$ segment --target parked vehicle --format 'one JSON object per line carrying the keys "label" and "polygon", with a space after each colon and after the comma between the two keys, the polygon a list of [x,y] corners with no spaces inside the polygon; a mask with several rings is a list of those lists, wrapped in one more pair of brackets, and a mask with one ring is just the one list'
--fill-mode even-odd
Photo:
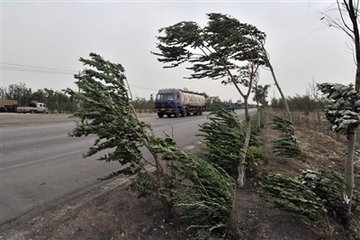
{"label": "parked vehicle", "polygon": [[225,104],[224,102],[224,109],[231,111],[234,111],[235,110],[234,105],[234,104],[230,102],[226,102]]}
{"label": "parked vehicle", "polygon": [[166,115],[170,118],[173,114],[175,117],[184,116],[189,116],[190,114],[197,115],[201,115],[203,111],[207,108],[205,106],[207,94],[203,93],[199,93],[186,90],[176,89],[160,89],[156,95],[155,104],[155,111],[157,112],[159,119]]}
{"label": "parked vehicle", "polygon": [[17,112],[20,113],[43,113],[47,114],[48,113],[48,109],[44,103],[38,102],[31,102],[28,106],[24,107],[17,107]]}
{"label": "parked vehicle", "polygon": [[0,112],[16,112],[18,102],[16,101],[18,100],[10,100],[4,99],[0,99]]}

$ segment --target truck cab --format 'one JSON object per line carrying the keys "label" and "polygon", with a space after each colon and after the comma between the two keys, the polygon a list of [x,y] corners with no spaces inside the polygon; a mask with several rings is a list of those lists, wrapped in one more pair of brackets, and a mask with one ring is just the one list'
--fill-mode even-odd
{"label": "truck cab", "polygon": [[20,113],[43,113],[47,114],[48,112],[48,108],[47,108],[45,103],[37,102],[31,102],[28,106],[24,107],[17,107],[17,112]]}
{"label": "truck cab", "polygon": [[158,94],[156,95],[155,102],[155,110],[160,118],[162,118],[165,114],[169,117],[172,115],[176,116],[174,117],[179,117],[181,113],[182,109],[181,108],[181,96],[179,92],[174,89],[175,90],[169,90],[165,91],[163,90],[159,90]]}

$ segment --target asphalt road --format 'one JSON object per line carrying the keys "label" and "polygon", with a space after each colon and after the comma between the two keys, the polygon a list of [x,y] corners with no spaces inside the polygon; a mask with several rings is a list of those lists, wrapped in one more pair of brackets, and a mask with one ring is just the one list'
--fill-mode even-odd
{"label": "asphalt road", "polygon": [[[54,205],[63,199],[80,194],[86,191],[90,191],[93,186],[100,183],[99,179],[119,169],[119,163],[115,162],[109,163],[95,160],[101,155],[84,159],[82,155],[94,141],[95,137],[73,138],[68,136],[69,131],[74,127],[74,122],[70,121],[63,122],[36,123],[21,125],[0,125],[1,149],[0,182],[0,226],[19,218]],[[154,114],[141,116],[143,121],[150,123],[156,135],[161,135],[165,132],[171,135],[173,130],[175,140],[181,148],[189,148],[201,139],[195,136],[198,132],[198,125],[206,121],[206,115],[181,118],[166,118],[160,119]],[[238,115],[244,115],[240,111]]]}

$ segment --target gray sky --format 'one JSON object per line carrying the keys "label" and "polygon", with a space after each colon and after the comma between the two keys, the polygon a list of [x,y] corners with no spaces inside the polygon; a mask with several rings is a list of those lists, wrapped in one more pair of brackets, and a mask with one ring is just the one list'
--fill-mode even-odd
{"label": "gray sky", "polygon": [[[203,27],[207,21],[206,13],[217,12],[231,15],[241,21],[254,25],[267,34],[266,47],[268,51],[279,82],[286,95],[305,94],[308,84],[313,80],[317,82],[339,82],[345,84],[354,82],[355,66],[349,45],[350,41],[344,33],[334,28],[330,28],[320,21],[321,13],[335,6],[333,1],[151,1],[85,1],[1,1],[1,63],[1,85],[6,87],[10,84],[23,82],[34,90],[41,88],[49,88],[60,90],[68,87],[75,88],[74,80],[72,74],[82,69],[78,57],[87,57],[90,52],[95,52],[114,62],[121,63],[124,67],[134,95],[147,98],[161,88],[186,88],[196,91],[205,92],[212,96],[219,96],[224,100],[231,99],[235,101],[240,98],[234,87],[221,85],[220,81],[206,79],[200,80],[188,80],[182,78],[190,73],[183,66],[173,69],[163,69],[162,65],[150,51],[156,51],[156,37],[159,28],[165,27],[184,20],[196,21]],[[272,84],[272,78],[268,71],[260,70],[260,84]],[[272,86],[269,95],[278,97],[275,87]],[[24,66],[42,67],[28,70]],[[49,72],[44,74],[44,68],[48,68]],[[61,68],[66,71],[54,71]]]}

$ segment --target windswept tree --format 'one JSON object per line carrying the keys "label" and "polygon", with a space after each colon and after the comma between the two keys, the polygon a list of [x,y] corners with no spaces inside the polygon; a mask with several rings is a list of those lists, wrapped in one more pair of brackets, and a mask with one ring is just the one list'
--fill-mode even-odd
{"label": "windswept tree", "polygon": [[329,26],[338,28],[344,32],[351,40],[353,45],[356,70],[354,88],[350,86],[344,86],[337,84],[323,84],[318,87],[326,94],[331,101],[332,104],[328,107],[327,117],[333,126],[333,130],[345,133],[348,140],[347,153],[347,157],[345,165],[345,189],[344,200],[348,218],[350,217],[351,211],[351,203],[354,185],[354,157],[356,140],[356,130],[360,122],[360,45],[359,22],[358,13],[359,15],[359,1],[345,0],[341,1],[337,1],[337,10],[340,18],[335,19],[326,14],[322,19],[326,21]]}
{"label": "windswept tree", "polygon": [[253,90],[254,93],[253,102],[254,100],[257,104],[257,106],[261,106],[260,105],[264,107],[268,105],[268,103],[266,99],[268,95],[268,91],[270,87],[268,84],[263,86],[264,85],[259,85],[258,86],[257,81]]}
{"label": "windswept tree", "polygon": [[[79,120],[70,135],[77,137],[92,135],[96,135],[96,140],[84,156],[88,157],[96,154],[101,154],[99,160],[108,161],[116,161],[120,163],[119,170],[113,172],[112,177],[122,174],[135,177],[135,181],[131,184],[131,188],[145,197],[155,197],[161,201],[164,209],[169,215],[175,205],[182,217],[188,220],[189,228],[215,230],[222,232],[226,231],[229,226],[235,189],[235,183],[231,177],[225,174],[222,170],[206,161],[181,150],[170,137],[161,138],[154,135],[150,126],[139,119],[131,102],[131,94],[123,66],[104,59],[99,55],[91,52],[90,59],[79,58],[86,68],[80,73],[75,75],[77,85],[80,92],[68,88],[66,92],[81,104],[74,114]],[[143,151],[149,151],[152,157],[143,157]]]}
{"label": "windswept tree", "polygon": [[218,13],[207,14],[209,21],[205,27],[200,27],[197,23],[190,21],[183,21],[159,30],[162,35],[157,37],[159,41],[157,47],[161,52],[152,54],[159,56],[158,60],[164,64],[164,68],[172,68],[177,67],[183,63],[187,63],[191,65],[186,68],[192,71],[188,79],[200,79],[207,78],[215,80],[220,80],[224,84],[233,84],[244,100],[245,110],[245,117],[247,124],[247,132],[243,149],[239,149],[239,171],[238,184],[241,188],[244,184],[245,164],[245,158],[250,136],[250,115],[248,109],[248,101],[254,81],[257,77],[258,70],[261,65],[265,64],[265,57],[262,49],[267,35],[248,23],[242,23],[238,20],[230,16]]}

